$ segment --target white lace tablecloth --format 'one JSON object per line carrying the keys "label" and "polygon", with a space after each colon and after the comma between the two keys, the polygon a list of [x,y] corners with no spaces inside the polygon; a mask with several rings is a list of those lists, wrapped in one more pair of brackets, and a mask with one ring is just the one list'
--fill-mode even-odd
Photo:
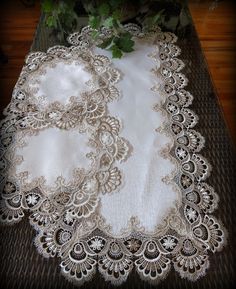
{"label": "white lace tablecloth", "polygon": [[100,40],[109,37],[109,30],[102,30],[96,44],[91,37],[92,29],[86,27],[79,33],[72,34],[69,38],[70,47],[56,46],[45,52],[34,52],[29,54],[14,90],[11,103],[5,110],[6,117],[1,124],[2,136],[1,140],[2,198],[0,207],[1,221],[10,224],[20,221],[24,216],[24,211],[30,211],[29,221],[37,231],[35,243],[39,252],[46,257],[61,257],[61,270],[65,277],[80,284],[91,279],[97,270],[111,283],[119,285],[125,281],[134,268],[142,279],[155,283],[166,277],[172,266],[183,277],[194,281],[204,274],[209,266],[208,253],[219,251],[224,244],[225,234],[220,223],[210,214],[217,208],[218,198],[213,189],[205,181],[209,174],[210,166],[206,159],[199,153],[204,144],[204,138],[193,129],[199,119],[189,107],[194,97],[185,89],[187,78],[180,72],[185,64],[179,59],[180,49],[174,44],[177,39],[173,34],[157,30],[145,34],[135,25],[127,24],[125,28],[135,36],[135,50],[120,59],[112,59],[110,52],[96,47]]}

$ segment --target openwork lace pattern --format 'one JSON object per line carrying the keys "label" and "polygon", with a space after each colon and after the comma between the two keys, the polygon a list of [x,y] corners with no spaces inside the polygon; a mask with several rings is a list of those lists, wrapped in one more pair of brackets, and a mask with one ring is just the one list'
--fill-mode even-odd
{"label": "openwork lace pattern", "polygon": [[[204,144],[204,138],[192,128],[197,124],[197,117],[189,107],[193,99],[192,95],[186,90],[187,78],[180,72],[184,66],[183,62],[177,58],[181,50],[174,44],[177,39],[173,34],[162,32],[158,29],[146,35],[137,25],[129,24],[124,27],[137,38],[155,41],[157,49],[150,55],[156,62],[153,72],[162,81],[152,88],[153,92],[162,93],[163,99],[161,106],[155,106],[154,110],[161,109],[167,116],[167,122],[159,129],[172,137],[173,146],[166,148],[161,154],[178,164],[178,172],[172,177],[164,181],[177,184],[182,194],[182,206],[175,212],[168,215],[164,221],[166,229],[160,234],[147,235],[140,228],[136,218],[131,218],[129,226],[123,236],[115,238],[109,233],[110,229],[99,213],[99,193],[110,193],[118,188],[122,182],[122,175],[116,163],[127,159],[132,144],[120,136],[120,121],[107,113],[107,103],[118,98],[120,93],[114,85],[119,79],[119,72],[111,66],[110,60],[104,56],[91,54],[91,48],[98,44],[100,40],[110,36],[111,31],[103,28],[96,43],[91,36],[93,30],[87,27],[69,37],[70,48],[58,46],[49,49],[47,53],[31,53],[28,58],[14,90],[12,102],[5,111],[6,119],[1,123],[2,133],[1,147],[2,189],[2,198],[0,208],[1,220],[6,223],[13,223],[21,220],[25,210],[30,212],[30,222],[38,231],[35,242],[39,252],[46,257],[60,256],[61,260],[60,264],[63,275],[77,284],[81,284],[91,279],[97,270],[101,273],[106,280],[117,285],[123,283],[134,268],[141,278],[155,284],[166,277],[172,266],[184,278],[195,280],[204,275],[209,265],[209,253],[221,250],[225,240],[225,233],[220,223],[210,214],[217,208],[218,196],[205,181],[209,174],[210,166],[206,159],[199,154]],[[49,127],[56,127],[62,129],[78,129],[78,133],[87,133],[90,137],[91,152],[88,156],[91,160],[91,168],[87,171],[79,169],[75,171],[73,180],[68,185],[63,178],[58,178],[54,188],[45,187],[43,178],[37,179],[31,182],[27,181],[27,174],[16,175],[14,167],[23,160],[14,153],[16,147],[23,146],[26,138]],[[26,85],[28,77],[32,77],[32,71],[40,74],[44,73],[43,64],[54,66],[61,61],[77,61],[79,65],[83,65],[94,75],[88,84],[90,88],[79,97],[72,97],[69,104],[63,105],[58,102],[42,106],[32,96],[36,91]],[[51,194],[44,194],[47,190]]]}

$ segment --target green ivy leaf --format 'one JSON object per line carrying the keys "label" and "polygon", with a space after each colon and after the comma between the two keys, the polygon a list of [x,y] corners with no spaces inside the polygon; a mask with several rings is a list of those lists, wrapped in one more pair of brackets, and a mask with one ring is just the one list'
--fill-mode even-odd
{"label": "green ivy leaf", "polygon": [[99,27],[100,23],[100,18],[97,16],[89,16],[89,24],[93,29],[97,29]]}
{"label": "green ivy leaf", "polygon": [[128,32],[123,34],[118,38],[117,36],[114,40],[115,43],[119,49],[125,52],[130,52],[134,51],[134,44],[135,42],[131,39],[132,37],[132,35]]}
{"label": "green ivy leaf", "polygon": [[56,17],[50,16],[48,16],[46,22],[46,23],[48,27],[52,27],[56,28],[57,26],[57,22],[55,18]]}
{"label": "green ivy leaf", "polygon": [[110,17],[109,17],[102,23],[104,27],[109,28],[111,28],[113,26],[113,22],[114,18],[112,16]]}
{"label": "green ivy leaf", "polygon": [[164,9],[161,10],[156,14],[150,16],[146,16],[143,22],[143,25],[147,30],[151,28],[158,23],[160,23],[162,19],[164,11]]}
{"label": "green ivy leaf", "polygon": [[113,51],[112,52],[112,57],[115,58],[121,58],[123,54],[122,53],[121,49],[115,44],[113,44],[109,50]]}

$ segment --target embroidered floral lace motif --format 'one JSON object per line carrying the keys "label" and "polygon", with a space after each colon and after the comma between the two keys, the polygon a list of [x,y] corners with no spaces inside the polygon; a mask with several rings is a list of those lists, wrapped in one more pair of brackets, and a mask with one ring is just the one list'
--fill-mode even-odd
{"label": "embroidered floral lace motif", "polygon": [[[46,257],[60,256],[62,272],[67,278],[80,284],[92,278],[97,268],[106,280],[118,285],[125,281],[134,267],[141,278],[155,284],[165,278],[173,265],[175,269],[182,277],[195,280],[204,274],[209,265],[208,253],[221,250],[226,235],[220,224],[211,214],[217,208],[218,198],[212,187],[204,182],[209,174],[210,165],[199,153],[204,143],[203,137],[193,129],[197,122],[197,117],[188,107],[193,99],[192,95],[184,89],[188,81],[180,71],[184,66],[183,62],[177,58],[181,50],[175,45],[176,37],[170,33],[163,33],[158,29],[146,36],[137,25],[127,24],[125,28],[138,38],[150,39],[156,42],[157,49],[149,56],[159,63],[159,67],[152,72],[160,78],[162,83],[150,89],[163,93],[163,102],[161,106],[155,106],[154,110],[161,109],[167,116],[168,121],[159,129],[173,138],[174,145],[162,151],[162,155],[178,163],[178,172],[171,178],[166,178],[166,182],[177,184],[182,193],[182,207],[174,214],[170,214],[165,220],[169,231],[164,231],[163,235],[148,235],[139,230],[137,220],[131,219],[127,233],[121,238],[115,238],[109,235],[109,228],[99,213],[99,194],[111,192],[118,189],[122,182],[122,175],[116,163],[127,160],[130,150],[130,143],[120,136],[121,127],[119,120],[107,114],[107,103],[120,97],[115,85],[119,79],[119,72],[111,66],[110,60],[106,56],[92,54],[89,49],[95,44],[91,37],[92,29],[87,27],[69,37],[70,48],[58,46],[50,48],[46,53],[30,53],[13,93],[13,99],[5,111],[6,118],[1,122],[2,136],[1,142],[2,196],[0,208],[1,220],[6,223],[13,223],[21,220],[26,209],[30,212],[30,222],[38,231],[35,243],[40,253]],[[73,180],[68,184],[60,177],[53,188],[45,187],[45,180],[41,178],[28,182],[27,173],[16,175],[15,167],[22,162],[22,158],[14,153],[16,148],[26,145],[27,136],[34,135],[51,126],[66,130],[77,128],[79,133],[85,133],[89,135],[91,167],[88,171],[81,169],[75,170]],[[72,97],[67,105],[57,102],[40,106],[41,100],[31,96],[37,92],[37,88],[29,87],[28,82],[37,75],[45,73],[45,66],[53,67],[60,61],[69,63],[76,62],[90,72],[92,77],[88,84],[88,90],[79,97]],[[100,33],[100,40],[110,36],[110,31],[104,28]],[[51,194],[44,194],[48,190]]]}

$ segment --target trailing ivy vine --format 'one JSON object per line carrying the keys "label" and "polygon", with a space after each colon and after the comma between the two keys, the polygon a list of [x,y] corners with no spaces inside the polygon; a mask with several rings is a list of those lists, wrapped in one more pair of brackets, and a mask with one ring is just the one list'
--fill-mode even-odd
{"label": "trailing ivy vine", "polygon": [[70,33],[76,29],[78,23],[79,15],[88,15],[88,23],[95,31],[93,35],[94,39],[98,36],[98,32],[101,27],[105,27],[111,29],[112,33],[110,38],[105,40],[100,46],[100,47],[111,51],[114,58],[121,58],[124,53],[128,53],[134,51],[134,42],[131,34],[123,29],[123,23],[131,21],[140,24],[144,29],[149,30],[156,24],[174,32],[183,30],[189,25],[190,19],[186,9],[187,1],[185,0],[93,0],[89,1],[83,0],[42,0],[42,11],[46,14],[45,22],[47,26],[52,28],[56,33],[59,39],[62,40]]}

